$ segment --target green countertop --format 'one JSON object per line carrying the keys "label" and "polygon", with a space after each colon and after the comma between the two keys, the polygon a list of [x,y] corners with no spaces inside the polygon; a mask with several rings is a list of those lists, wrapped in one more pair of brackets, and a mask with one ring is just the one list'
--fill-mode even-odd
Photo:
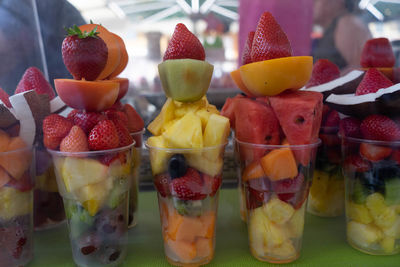
{"label": "green countertop", "polygon": [[[300,258],[292,264],[282,266],[305,266],[309,267],[324,266],[340,266],[344,267],[367,266],[379,267],[400,266],[400,255],[390,256],[373,256],[364,254],[352,248],[346,243],[344,218],[321,218],[308,214],[306,218],[303,245]],[[272,264],[260,262],[253,258],[249,252],[248,247],[246,225],[240,220],[238,204],[238,192],[234,189],[222,189],[220,196],[220,202],[218,215],[216,248],[214,260],[208,266],[227,266],[231,267],[242,266],[272,266]],[[138,225],[129,231],[129,245],[128,256],[122,266],[170,266],[164,258],[160,224],[156,198],[156,192],[139,192],[139,216]],[[70,267],[75,266],[72,260],[66,225],[63,225],[57,228],[35,233],[35,258],[27,267]]]}

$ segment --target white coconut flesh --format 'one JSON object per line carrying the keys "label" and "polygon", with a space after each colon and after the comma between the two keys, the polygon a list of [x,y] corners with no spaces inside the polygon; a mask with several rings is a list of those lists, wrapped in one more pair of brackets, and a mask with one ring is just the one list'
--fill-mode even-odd
{"label": "white coconut flesh", "polygon": [[58,113],[60,112],[68,106],[63,102],[59,96],[58,96],[54,98],[50,101],[50,113]]}
{"label": "white coconut flesh", "polygon": [[354,70],[339,78],[333,80],[329,82],[319,85],[307,88],[304,88],[303,90],[319,92],[325,92],[341,86],[354,80],[355,80],[365,73],[362,71],[358,70]]}

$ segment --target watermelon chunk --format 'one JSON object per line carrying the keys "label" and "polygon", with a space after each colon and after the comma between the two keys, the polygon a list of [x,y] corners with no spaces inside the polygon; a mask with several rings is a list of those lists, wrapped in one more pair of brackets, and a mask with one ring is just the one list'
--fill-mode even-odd
{"label": "watermelon chunk", "polygon": [[[322,103],[323,96],[321,93],[309,91],[288,91],[276,96],[270,97],[270,103],[273,110],[286,137],[288,142],[292,145],[309,144],[317,141],[322,118],[323,101]],[[298,162],[305,166],[307,166],[310,160],[311,152],[310,150],[303,149],[293,151]]]}
{"label": "watermelon chunk", "polygon": [[235,118],[234,114],[235,108],[235,103],[238,98],[243,98],[245,97],[241,94],[237,94],[235,97],[231,98],[227,98],[221,110],[221,115],[227,117],[230,121],[231,128],[234,129],[235,127]]}

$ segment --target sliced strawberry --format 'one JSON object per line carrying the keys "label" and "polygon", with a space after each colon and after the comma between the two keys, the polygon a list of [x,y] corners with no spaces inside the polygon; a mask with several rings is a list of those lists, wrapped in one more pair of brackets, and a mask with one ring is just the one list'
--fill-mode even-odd
{"label": "sliced strawberry", "polygon": [[80,111],[76,109],[72,109],[74,110],[71,110],[67,116],[67,119],[74,123],[74,118],[76,114],[80,112]]}
{"label": "sliced strawberry", "polygon": [[168,44],[166,51],[164,55],[163,60],[164,61],[171,59],[184,59],[189,58],[187,59],[205,60],[205,53],[204,48],[196,36],[188,30],[184,24],[180,23],[176,25],[176,26],[173,34]]}
{"label": "sliced strawberry", "polygon": [[376,92],[380,89],[389,87],[393,85],[393,83],[384,75],[378,70],[374,68],[370,68],[366,73],[358,86],[356,90],[355,95],[362,95]]}
{"label": "sliced strawberry", "polygon": [[128,122],[127,127],[130,133],[132,133],[140,131],[144,128],[144,122],[143,120],[134,108],[129,104],[125,104],[123,107],[123,111],[126,115],[128,119]]}
{"label": "sliced strawberry", "polygon": [[164,173],[165,174],[160,174],[155,176],[153,181],[156,188],[156,189],[162,197],[165,197],[170,196],[169,183],[169,179],[170,181],[168,174]]}
{"label": "sliced strawberry", "polygon": [[123,105],[118,99],[112,106],[110,109],[119,110],[117,111],[122,111],[123,109]]}
{"label": "sliced strawberry", "polygon": [[252,45],[255,33],[254,31],[250,31],[247,38],[242,55],[242,64],[244,65],[250,63],[252,63],[251,55]]}
{"label": "sliced strawberry", "polygon": [[374,145],[366,143],[361,143],[360,148],[360,154],[365,158],[370,161],[375,162],[382,160],[388,157],[392,154],[392,150],[391,148],[377,145]]}
{"label": "sliced strawberry", "polygon": [[365,68],[372,67],[386,67],[390,68],[395,66],[395,57],[392,48],[391,44],[387,38],[375,38],[367,41],[364,46],[362,52],[360,65]]}
{"label": "sliced strawberry", "polygon": [[315,86],[329,82],[340,77],[340,71],[337,65],[333,63],[327,59],[320,59],[313,65],[312,75],[310,79],[306,85],[306,89],[310,87]]}
{"label": "sliced strawberry", "polygon": [[80,152],[87,151],[89,150],[88,145],[87,137],[83,130],[78,126],[74,125],[71,129],[67,136],[62,139],[60,146],[60,151],[67,152]]}
{"label": "sliced strawberry", "polygon": [[118,133],[114,124],[111,120],[102,120],[91,130],[88,137],[88,141],[90,150],[104,150],[116,148],[118,147],[119,143]]}
{"label": "sliced strawberry", "polygon": [[119,121],[117,122],[121,122],[124,126],[128,125],[128,118],[126,114],[124,112],[113,109],[109,109],[104,112],[104,113],[108,119],[113,121],[114,122]]}
{"label": "sliced strawberry", "polygon": [[17,86],[16,91],[15,89],[15,94],[31,90],[35,90],[38,94],[47,94],[49,97],[49,99],[53,99],[55,97],[55,93],[53,89],[49,83],[45,78],[43,74],[40,70],[35,67],[31,67],[26,70]]}
{"label": "sliced strawberry", "polygon": [[390,141],[396,141],[400,140],[400,128],[394,121],[387,117],[383,115],[379,115],[373,114],[375,115],[370,115],[363,120],[360,126],[360,130],[362,134],[363,138],[371,140]]}
{"label": "sliced strawberry", "polygon": [[292,49],[289,41],[285,33],[270,12],[264,12],[261,16],[258,23],[255,33],[252,45],[251,56],[252,62],[256,62],[266,60],[277,58],[286,57],[292,56]]}
{"label": "sliced strawberry", "polygon": [[363,159],[361,156],[357,155],[349,155],[344,161],[344,168],[349,171],[352,172],[366,172],[370,170],[371,168],[371,163]]}
{"label": "sliced strawberry", "polygon": [[355,118],[351,117],[347,117],[340,120],[339,129],[339,134],[342,136],[358,138],[361,137],[360,127],[361,121]]}
{"label": "sliced strawberry", "polygon": [[43,141],[45,146],[50,149],[57,149],[60,144],[62,139],[68,134],[73,125],[73,123],[67,119],[57,114],[53,114],[46,117],[43,121]]}
{"label": "sliced strawberry", "polygon": [[29,172],[25,172],[21,178],[20,179],[16,179],[12,178],[6,185],[22,192],[26,192],[32,190],[34,187],[34,182]]}
{"label": "sliced strawberry", "polygon": [[170,184],[170,190],[173,196],[175,196],[183,200],[199,200],[204,199],[207,195],[203,193],[203,181],[198,171],[192,168],[188,168],[184,176],[177,178],[173,179]]}
{"label": "sliced strawberry", "polygon": [[208,175],[204,173],[202,177],[204,182],[203,191],[204,194],[209,194],[210,196],[214,196],[218,190],[222,183],[222,175],[218,175],[214,177]]}
{"label": "sliced strawberry", "polygon": [[327,115],[324,121],[323,127],[324,127],[323,129],[325,133],[334,133],[338,132],[339,128],[340,120],[339,113],[335,110],[332,109]]}
{"label": "sliced strawberry", "polygon": [[102,114],[97,112],[92,112],[80,111],[75,114],[74,119],[74,124],[78,125],[85,133],[85,134],[89,134],[93,127],[101,121],[107,119],[107,117],[106,116]]}
{"label": "sliced strawberry", "polygon": [[222,175],[221,175],[214,177],[212,185],[212,190],[210,194],[211,197],[215,195],[219,189],[222,183]]}
{"label": "sliced strawberry", "polygon": [[303,192],[304,176],[301,172],[294,179],[290,178],[277,181],[273,182],[272,185],[273,190],[277,195],[279,199],[293,205],[294,208],[299,208],[305,200],[305,193]]}
{"label": "sliced strawberry", "polygon": [[133,139],[128,130],[126,126],[126,124],[124,124],[120,121],[113,121],[114,124],[117,131],[118,136],[119,140],[119,145],[117,146],[122,147],[127,146],[133,143]]}
{"label": "sliced strawberry", "polygon": [[12,107],[10,102],[9,100],[9,96],[0,86],[0,99],[6,106],[6,107],[10,108]]}
{"label": "sliced strawberry", "polygon": [[100,158],[100,162],[105,165],[109,166],[110,165],[114,162],[116,161],[120,162],[121,165],[126,163],[126,156],[125,152],[117,152],[113,153],[108,153]]}

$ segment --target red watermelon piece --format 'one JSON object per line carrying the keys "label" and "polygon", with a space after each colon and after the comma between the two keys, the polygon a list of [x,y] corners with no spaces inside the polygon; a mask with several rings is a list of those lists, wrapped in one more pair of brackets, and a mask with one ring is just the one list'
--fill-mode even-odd
{"label": "red watermelon piece", "polygon": [[230,125],[232,129],[235,129],[235,115],[234,117],[235,111],[235,105],[236,99],[241,98],[242,98],[246,97],[241,94],[237,94],[235,97],[231,98],[227,98],[221,110],[221,115],[227,117],[230,121]]}
{"label": "red watermelon piece", "polygon": [[[322,118],[323,101],[322,103],[323,96],[321,93],[309,91],[288,91],[276,96],[270,97],[271,106],[288,141],[292,145],[309,144],[317,141]],[[293,151],[298,162],[305,166],[309,163],[311,154],[309,150],[301,150]]]}

